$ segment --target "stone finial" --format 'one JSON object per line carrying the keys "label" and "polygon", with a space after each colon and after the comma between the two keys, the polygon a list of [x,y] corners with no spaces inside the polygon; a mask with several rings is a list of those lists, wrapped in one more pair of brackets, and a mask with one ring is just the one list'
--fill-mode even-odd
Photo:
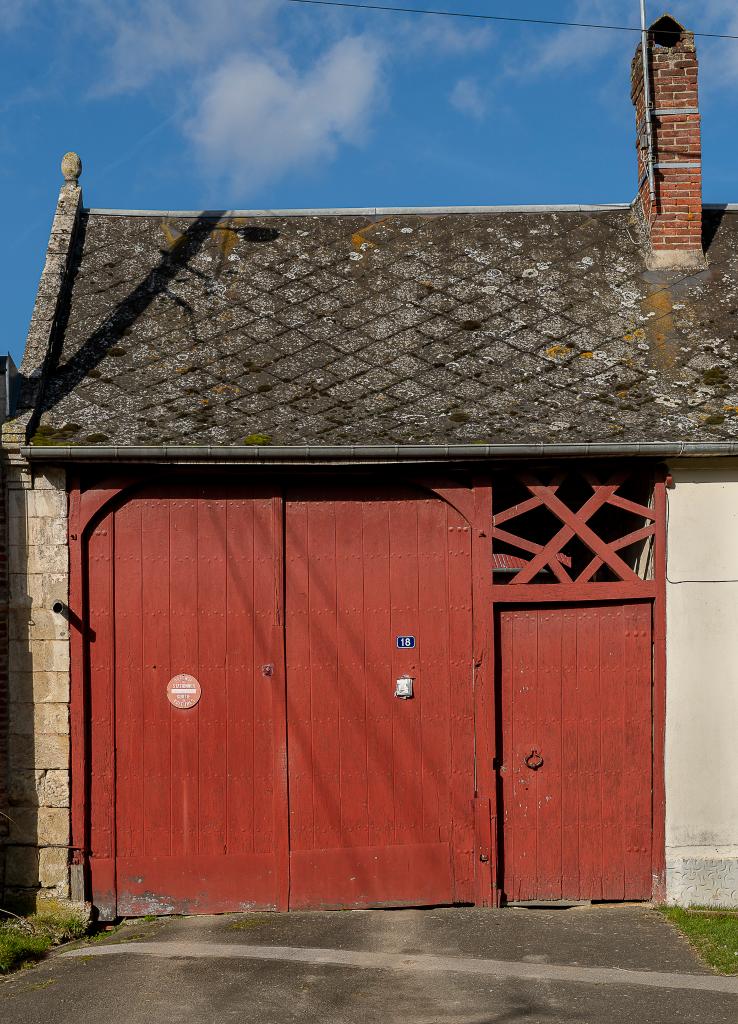
{"label": "stone finial", "polygon": [[65,182],[76,185],[82,172],[82,163],[78,154],[74,152],[67,152],[63,157],[61,163],[61,169]]}

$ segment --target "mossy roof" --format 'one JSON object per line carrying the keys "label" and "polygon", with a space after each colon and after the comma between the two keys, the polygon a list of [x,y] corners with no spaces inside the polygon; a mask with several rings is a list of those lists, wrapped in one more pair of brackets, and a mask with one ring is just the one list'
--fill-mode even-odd
{"label": "mossy roof", "polygon": [[254,438],[284,444],[714,441],[738,438],[738,215],[715,212],[707,216],[708,270],[648,272],[634,214],[626,209],[594,212],[357,215],[203,218],[82,213],[54,357],[47,364],[34,442],[42,444],[240,444]]}

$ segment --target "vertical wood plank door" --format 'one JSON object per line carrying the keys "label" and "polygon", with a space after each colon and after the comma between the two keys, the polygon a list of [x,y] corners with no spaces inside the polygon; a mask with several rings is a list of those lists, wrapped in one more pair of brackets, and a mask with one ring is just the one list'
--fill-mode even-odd
{"label": "vertical wood plank door", "polygon": [[[106,518],[90,540],[91,617],[92,769],[92,876],[105,886],[113,857],[118,915],[215,912],[278,907],[286,901],[286,785],[281,788],[279,738],[285,717],[278,697],[283,684],[283,629],[280,619],[282,501],[266,490],[172,487],[138,493]],[[182,710],[169,703],[166,684],[181,672],[196,678],[203,692],[196,706]],[[98,846],[105,864],[95,864]]]}
{"label": "vertical wood plank door", "polygon": [[502,851],[503,890],[507,901],[544,900],[635,900],[651,898],[652,778],[652,619],[650,602],[615,604],[505,608],[498,612],[497,620],[502,746],[500,772],[503,804]]}
{"label": "vertical wood plank door", "polygon": [[[299,489],[285,496],[285,570],[290,868],[290,906],[294,908],[413,906],[474,901],[474,750],[471,528],[459,512],[431,492],[385,485],[378,487]],[[413,679],[413,698],[404,700],[395,696],[396,680],[405,674]],[[414,637],[415,647],[398,647],[398,637]]]}

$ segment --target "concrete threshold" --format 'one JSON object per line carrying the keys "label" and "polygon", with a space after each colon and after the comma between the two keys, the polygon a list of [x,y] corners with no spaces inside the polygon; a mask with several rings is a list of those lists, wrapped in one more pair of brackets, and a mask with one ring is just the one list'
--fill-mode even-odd
{"label": "concrete threshold", "polygon": [[668,973],[599,967],[584,967],[475,958],[381,953],[339,949],[184,942],[162,942],[148,941],[116,943],[78,948],[59,955],[62,959],[129,955],[173,959],[247,959],[307,964],[315,966],[332,966],[408,972],[436,973],[441,972],[482,976],[503,980],[509,979],[602,985],[613,985],[728,993],[738,996],[738,977]]}

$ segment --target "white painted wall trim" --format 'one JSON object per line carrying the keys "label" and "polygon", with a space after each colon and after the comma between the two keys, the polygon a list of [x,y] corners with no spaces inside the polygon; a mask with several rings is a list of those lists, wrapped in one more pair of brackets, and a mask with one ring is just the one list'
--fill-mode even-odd
{"label": "white painted wall trim", "polygon": [[668,490],[667,551],[667,658],[665,767],[666,785],[666,862],[668,903],[684,905],[738,906],[738,762],[735,751],[738,732],[738,459],[711,460],[675,460],[670,466],[675,488]]}

